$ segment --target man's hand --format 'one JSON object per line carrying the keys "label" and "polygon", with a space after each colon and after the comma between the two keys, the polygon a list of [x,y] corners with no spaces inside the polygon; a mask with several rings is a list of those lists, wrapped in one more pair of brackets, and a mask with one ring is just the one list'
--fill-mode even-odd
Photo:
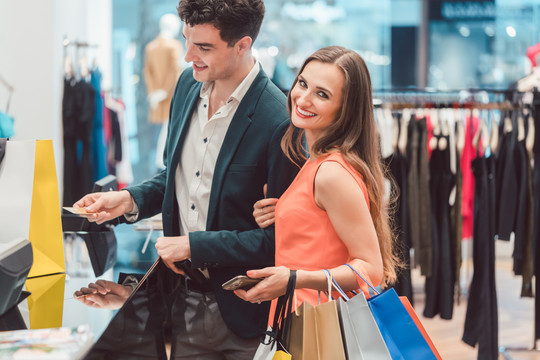
{"label": "man's hand", "polygon": [[180,261],[182,261],[191,257],[190,245],[189,240],[189,236],[178,236],[176,237],[159,237],[156,242],[155,246],[158,254],[161,258],[167,267],[173,271],[178,274],[185,275],[184,272],[176,267],[174,263]]}
{"label": "man's hand", "polygon": [[132,287],[121,285],[111,281],[103,280],[97,280],[96,283],[90,283],[88,287],[84,287],[74,293],[74,298],[88,306],[96,308],[111,309],[120,309],[132,292]]}
{"label": "man's hand", "polygon": [[81,215],[85,217],[90,221],[100,224],[113,219],[126,213],[132,210],[134,206],[134,203],[130,193],[127,191],[124,190],[120,191],[115,191],[92,193],[85,196],[74,204],[73,206],[77,208],[84,208],[93,214]]}

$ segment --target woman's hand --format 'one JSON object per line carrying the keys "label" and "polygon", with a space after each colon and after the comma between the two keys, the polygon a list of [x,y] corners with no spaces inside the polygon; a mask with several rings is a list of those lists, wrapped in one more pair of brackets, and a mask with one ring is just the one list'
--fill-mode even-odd
{"label": "woman's hand", "polygon": [[260,228],[265,228],[275,223],[275,210],[276,204],[278,200],[277,198],[265,198],[267,199],[262,199],[258,201],[254,204],[254,210],[253,215],[257,223]]}
{"label": "woman's hand", "polygon": [[253,303],[259,303],[265,301],[270,301],[284,294],[285,294],[290,275],[290,270],[283,266],[278,267],[269,267],[258,270],[251,270],[247,272],[247,275],[252,278],[265,278],[252,288],[246,291],[246,290],[239,289],[234,291],[237,296],[246,301]]}

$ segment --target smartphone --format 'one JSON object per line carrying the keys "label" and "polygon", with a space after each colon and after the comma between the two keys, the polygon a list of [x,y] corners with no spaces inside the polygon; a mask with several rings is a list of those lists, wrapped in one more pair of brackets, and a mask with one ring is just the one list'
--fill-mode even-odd
{"label": "smartphone", "polygon": [[222,284],[222,288],[225,290],[235,290],[239,289],[248,290],[254,286],[264,278],[251,278],[245,275],[239,275],[235,277]]}

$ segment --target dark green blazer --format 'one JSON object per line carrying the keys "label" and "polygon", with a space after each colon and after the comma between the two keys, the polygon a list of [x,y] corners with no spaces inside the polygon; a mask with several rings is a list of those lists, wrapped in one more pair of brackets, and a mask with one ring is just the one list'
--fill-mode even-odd
{"label": "dark green blazer", "polygon": [[[274,227],[259,229],[253,217],[253,204],[263,197],[263,185],[268,184],[267,197],[280,197],[295,177],[298,170],[284,155],[280,147],[280,141],[290,122],[286,107],[286,97],[269,79],[261,69],[239,106],[231,122],[219,154],[213,176],[206,231],[193,232],[189,234],[193,268],[207,267],[209,271],[211,283],[222,315],[229,328],[240,337],[249,338],[261,336],[267,326],[269,303],[251,304],[236,297],[233,292],[221,290],[221,284],[239,274],[245,274],[246,270],[274,265]],[[128,188],[139,208],[139,220],[162,212],[165,237],[179,235],[179,215],[175,192],[175,173],[193,112],[198,101],[202,84],[193,79],[192,69],[186,69],[177,84],[171,105],[167,139],[164,155],[166,170],[139,185]]]}

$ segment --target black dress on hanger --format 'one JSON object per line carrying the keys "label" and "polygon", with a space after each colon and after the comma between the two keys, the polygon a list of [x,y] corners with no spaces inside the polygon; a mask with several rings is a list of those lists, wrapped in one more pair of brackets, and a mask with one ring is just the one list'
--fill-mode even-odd
{"label": "black dress on hanger", "polygon": [[464,330],[462,340],[469,345],[474,347],[478,343],[478,360],[485,360],[498,359],[498,315],[495,276],[495,244],[496,214],[495,197],[496,189],[495,168],[495,160],[493,156],[487,158],[479,156],[472,161],[472,168],[475,179],[474,220],[473,235],[473,277],[470,285]]}
{"label": "black dress on hanger", "polygon": [[[438,314],[443,319],[451,319],[453,314],[455,277],[455,248],[452,243],[451,230],[450,207],[449,202],[450,194],[455,182],[455,177],[450,170],[450,152],[449,145],[441,149],[440,146],[432,150],[430,162],[430,187],[432,211],[431,215],[432,243],[431,247],[432,257],[431,276],[427,276],[425,285],[426,291],[426,304],[423,313],[425,317],[431,318]],[[434,135],[440,145],[442,139],[448,144],[449,136]]]}
{"label": "black dress on hanger", "polygon": [[[412,305],[414,305],[411,275],[411,269],[410,250],[412,246],[409,222],[410,224],[408,183],[407,164],[407,159],[397,145],[394,153],[385,159],[386,166],[389,169],[394,181],[393,183],[399,195],[393,205],[395,211],[393,215],[393,219],[395,228],[400,259],[406,267],[398,274],[398,278],[393,287],[400,296],[406,296]],[[397,138],[401,137],[401,122],[405,120],[398,116],[398,121]]]}
{"label": "black dress on hanger", "polygon": [[64,183],[63,202],[64,206],[70,206],[86,194],[91,192],[94,180],[93,171],[91,142],[93,125],[95,110],[95,91],[92,85],[83,80],[76,81],[66,78],[64,81],[64,90],[62,106],[64,153]]}

